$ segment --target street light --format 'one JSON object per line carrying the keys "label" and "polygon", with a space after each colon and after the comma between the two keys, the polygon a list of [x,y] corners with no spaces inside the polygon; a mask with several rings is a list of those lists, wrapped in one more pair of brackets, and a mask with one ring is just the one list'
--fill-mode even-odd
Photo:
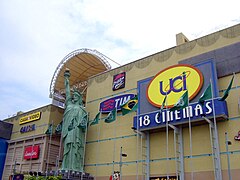
{"label": "street light", "polygon": [[229,133],[225,132],[225,140],[226,148],[227,158],[228,168],[228,172],[229,180],[232,180],[231,173],[230,164],[230,160],[228,148],[229,147],[227,146],[232,144],[231,141],[228,140],[228,134]]}
{"label": "street light", "polygon": [[19,163],[15,160],[13,171],[13,174],[16,174],[16,165],[20,165],[20,163]]}
{"label": "street light", "polygon": [[20,165],[20,163],[19,163],[15,160],[14,164],[13,173],[13,178],[14,180],[14,176],[16,173],[16,165]]}
{"label": "street light", "polygon": [[120,180],[122,180],[122,157],[127,157],[127,154],[123,153],[122,152],[122,148],[121,146],[120,153],[120,161],[119,165],[120,169]]}

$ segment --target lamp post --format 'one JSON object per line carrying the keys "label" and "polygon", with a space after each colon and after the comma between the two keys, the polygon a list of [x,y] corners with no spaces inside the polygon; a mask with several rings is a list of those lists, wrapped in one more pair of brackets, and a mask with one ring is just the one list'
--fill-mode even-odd
{"label": "lamp post", "polygon": [[120,153],[120,161],[119,165],[120,173],[120,180],[122,180],[122,157],[127,157],[127,154],[123,153],[122,152],[122,148],[121,146]]}
{"label": "lamp post", "polygon": [[59,156],[56,157],[55,168],[56,168],[55,171],[55,176],[59,175],[58,174],[59,160]]}
{"label": "lamp post", "polygon": [[230,164],[230,160],[228,148],[228,145],[231,145],[231,141],[228,140],[228,134],[229,133],[225,132],[225,140],[226,148],[227,158],[228,168],[228,172],[229,180],[232,180],[231,173]]}
{"label": "lamp post", "polygon": [[18,161],[15,160],[13,170],[13,177],[14,179],[14,175],[16,174],[16,165],[20,165],[21,164],[16,162]]}

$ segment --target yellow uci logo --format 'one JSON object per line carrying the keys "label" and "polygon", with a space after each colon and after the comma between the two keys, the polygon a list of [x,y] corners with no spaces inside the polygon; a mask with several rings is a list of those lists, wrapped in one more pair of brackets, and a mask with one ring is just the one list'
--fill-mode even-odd
{"label": "yellow uci logo", "polygon": [[153,105],[159,107],[161,107],[163,101],[165,96],[167,95],[167,101],[165,105],[170,108],[171,107],[176,103],[186,90],[188,90],[189,98],[189,100],[193,99],[198,93],[200,90],[203,84],[203,77],[201,72],[196,68],[192,66],[183,64],[181,65],[177,65],[171,66],[159,72],[151,81],[148,86],[147,93],[147,97],[149,102]]}

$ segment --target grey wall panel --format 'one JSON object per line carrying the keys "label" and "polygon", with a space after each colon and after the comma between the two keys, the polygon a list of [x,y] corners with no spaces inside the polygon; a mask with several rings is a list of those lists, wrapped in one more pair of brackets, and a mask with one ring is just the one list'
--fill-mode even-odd
{"label": "grey wall panel", "polygon": [[12,132],[13,124],[8,123],[6,122],[0,121],[0,138],[7,139],[8,141],[11,137]]}

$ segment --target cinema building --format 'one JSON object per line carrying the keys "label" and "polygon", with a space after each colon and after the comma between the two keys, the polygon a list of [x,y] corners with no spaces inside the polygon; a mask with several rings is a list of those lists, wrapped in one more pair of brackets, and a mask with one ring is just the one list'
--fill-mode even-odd
{"label": "cinema building", "polygon": [[[85,171],[99,180],[109,179],[113,171],[120,171],[123,180],[148,179],[154,180],[172,178],[170,179],[200,180],[205,179],[226,180],[230,178],[237,180],[240,176],[240,81],[240,24],[231,27],[194,40],[190,41],[181,33],[176,35],[177,46],[148,56],[111,70],[109,63],[109,59],[96,51],[85,49],[78,50],[71,53],[62,60],[54,73],[50,87],[50,96],[53,100],[52,104],[24,114],[20,114],[5,121],[13,124],[12,136],[9,142],[3,177],[4,180],[11,174],[14,167],[19,171],[54,171],[58,168],[62,158],[60,138],[59,134],[46,135],[45,132],[52,122],[55,128],[61,121],[64,110],[64,80],[63,75],[66,68],[71,70],[70,84],[84,93],[84,101],[86,110],[89,114],[89,120],[93,120],[100,111],[100,118],[99,122],[88,127],[87,132],[84,163]],[[26,159],[23,151],[32,146],[38,149],[39,155],[35,158]],[[105,118],[117,108],[116,118],[110,123],[106,123]],[[29,126],[30,132],[20,133],[24,126]],[[198,101],[206,97],[204,101]],[[34,120],[28,122],[29,118]]]}

